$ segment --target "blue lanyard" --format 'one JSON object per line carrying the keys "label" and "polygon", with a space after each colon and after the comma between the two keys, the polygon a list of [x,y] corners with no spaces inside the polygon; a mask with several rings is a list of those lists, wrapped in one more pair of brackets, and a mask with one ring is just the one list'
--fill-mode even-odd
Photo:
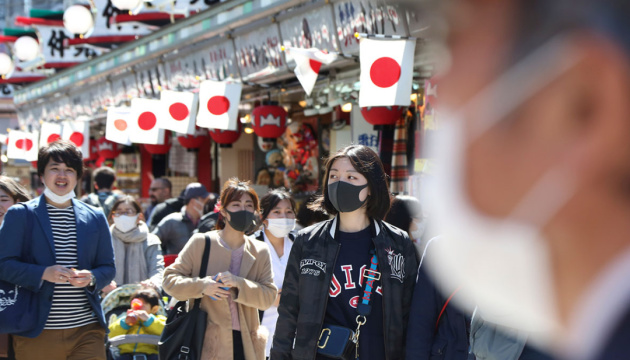
{"label": "blue lanyard", "polygon": [[377,271],[378,265],[378,260],[376,255],[374,251],[370,261],[370,265],[369,269],[366,268],[362,274],[363,278],[363,293],[361,296],[360,302],[357,307],[357,311],[359,315],[366,316],[370,314],[371,310],[371,304],[370,304],[374,288],[374,282],[380,280],[381,274]]}

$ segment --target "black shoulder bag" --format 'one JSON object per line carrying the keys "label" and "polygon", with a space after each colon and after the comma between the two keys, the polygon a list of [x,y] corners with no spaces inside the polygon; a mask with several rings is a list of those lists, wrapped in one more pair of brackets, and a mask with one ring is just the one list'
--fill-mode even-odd
{"label": "black shoulder bag", "polygon": [[333,359],[349,360],[359,358],[358,353],[360,330],[361,326],[365,324],[371,311],[371,299],[374,288],[374,282],[380,280],[381,274],[378,270],[378,259],[376,255],[376,249],[370,250],[370,267],[364,269],[362,276],[364,278],[361,298],[356,310],[358,314],[356,319],[357,327],[355,331],[351,329],[341,326],[329,324],[323,324],[319,339],[317,353]]}
{"label": "black shoulder bag", "polygon": [[[195,299],[192,307],[187,311],[187,301],[179,301],[169,312],[164,329],[162,333],[158,344],[159,354],[159,359],[164,360],[201,360],[201,355],[207,322],[207,313],[200,309],[201,299]],[[206,234],[205,239],[205,246],[199,276],[201,278],[205,277],[209,259],[211,243],[209,238]]]}

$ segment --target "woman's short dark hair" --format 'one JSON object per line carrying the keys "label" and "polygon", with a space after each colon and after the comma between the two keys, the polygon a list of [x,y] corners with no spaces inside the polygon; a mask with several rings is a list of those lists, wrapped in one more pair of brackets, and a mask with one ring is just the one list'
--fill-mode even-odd
{"label": "woman's short dark hair", "polygon": [[278,189],[271,190],[260,199],[261,215],[261,221],[266,220],[271,211],[283,200],[287,200],[289,201],[294,212],[296,208],[296,203],[292,196],[284,189],[280,188]]}
{"label": "woman's short dark hair", "polygon": [[110,213],[110,217],[113,217],[113,214],[122,203],[126,203],[132,206],[136,212],[137,214],[141,214],[142,210],[141,206],[138,202],[133,196],[129,195],[125,195],[120,197],[116,200],[112,206]]}
{"label": "woman's short dark hair", "polygon": [[81,180],[84,171],[82,153],[72,142],[64,140],[58,140],[41,148],[38,153],[37,167],[39,176],[43,176],[46,167],[51,159],[56,162],[63,163],[67,166],[75,170],[77,174],[77,180]]}
{"label": "woman's short dark hair", "polygon": [[405,195],[398,195],[392,199],[391,208],[386,217],[385,221],[409,233],[409,229],[414,218],[422,216],[422,209],[419,200],[414,197]]}
{"label": "woman's short dark hair", "polygon": [[26,189],[17,182],[10,178],[5,176],[0,176],[0,189],[8,195],[13,198],[16,203],[20,202],[24,202],[30,200],[31,198]]}
{"label": "woman's short dark hair", "polygon": [[325,165],[325,172],[322,190],[322,196],[310,205],[311,209],[323,208],[328,213],[335,216],[338,212],[333,206],[328,196],[328,183],[329,173],[333,163],[338,159],[343,158],[348,158],[355,170],[362,174],[367,180],[368,186],[370,193],[366,201],[366,214],[370,217],[375,219],[382,220],[389,210],[390,204],[390,200],[387,176],[377,153],[368,147],[361,145],[350,145],[340,150],[334,155],[328,158]]}
{"label": "woman's short dark hair", "polygon": [[[257,213],[259,210],[259,199],[256,193],[252,187],[249,181],[240,181],[238,178],[234,177],[225,182],[220,195],[220,208],[223,209],[231,202],[240,199],[245,194],[250,195],[254,204],[254,209]],[[216,229],[220,230],[224,228],[225,223],[221,214],[217,223]]]}

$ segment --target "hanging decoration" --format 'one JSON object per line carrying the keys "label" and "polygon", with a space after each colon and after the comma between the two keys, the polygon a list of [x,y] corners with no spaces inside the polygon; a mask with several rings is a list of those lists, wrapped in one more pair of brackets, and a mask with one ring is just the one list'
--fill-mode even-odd
{"label": "hanging decoration", "polygon": [[415,39],[378,39],[360,38],[360,58],[361,70],[360,79],[361,87],[359,95],[359,103],[360,107],[371,106],[392,106],[396,105],[409,106],[412,87]]}
{"label": "hanging decoration", "polygon": [[107,117],[105,139],[124,145],[130,145],[131,143],[129,139],[130,125],[132,118],[131,108],[127,107],[110,107],[107,112]]}
{"label": "hanging decoration", "polygon": [[172,145],[172,140],[171,132],[167,130],[164,135],[163,141],[159,144],[142,144],[146,151],[153,155],[163,155],[168,154]]}
{"label": "hanging decoration", "polygon": [[195,134],[195,123],[198,104],[198,95],[190,92],[180,92],[168,90],[163,90],[161,93],[159,116],[158,117],[158,126],[163,129],[174,131],[181,134]]}
{"label": "hanging decoration", "polygon": [[388,125],[394,125],[400,119],[404,112],[407,108],[407,106],[376,106],[372,107],[361,107],[361,113],[365,120],[370,124],[375,126]]}
{"label": "hanging decoration", "polygon": [[90,157],[89,134],[89,122],[81,121],[68,121],[63,124],[62,138],[71,142],[80,149],[84,160]]}
{"label": "hanging decoration", "polygon": [[115,159],[119,155],[121,151],[120,146],[116,143],[105,138],[106,137],[102,137],[96,141],[97,148],[98,158],[107,159]]}
{"label": "hanging decoration", "polygon": [[221,82],[210,80],[206,80],[200,83],[199,96],[199,110],[196,123],[198,126],[211,129],[232,130],[237,130],[238,126],[238,107],[241,97],[242,83],[235,83]]}
{"label": "hanging decoration", "polygon": [[197,149],[201,147],[205,141],[209,140],[208,132],[204,129],[198,128],[193,135],[181,135],[177,137],[178,142],[185,148],[190,149]]}
{"label": "hanging decoration", "polygon": [[41,148],[57,140],[61,139],[62,127],[59,123],[43,122],[40,129],[40,137],[39,144]]}
{"label": "hanging decoration", "polygon": [[7,157],[10,159],[19,159],[29,161],[36,161],[38,157],[38,134],[16,130],[9,131],[7,142]]}
{"label": "hanging decoration", "polygon": [[213,129],[208,131],[209,135],[211,136],[212,140],[218,144],[223,148],[231,148],[233,143],[234,143],[240,138],[242,130],[242,126],[239,121],[238,127],[238,131],[227,130]]}
{"label": "hanging decoration", "polygon": [[151,144],[157,145],[160,144],[164,144],[165,130],[160,128],[157,124],[158,114],[158,110],[160,107],[160,100],[135,98],[131,100],[131,121],[129,125],[129,140],[134,143]]}
{"label": "hanging decoration", "polygon": [[72,5],[65,10],[63,16],[63,23],[66,30],[72,34],[74,34],[87,37],[94,28],[95,21],[94,16],[88,7],[81,5]]}
{"label": "hanging decoration", "polygon": [[273,139],[282,136],[286,128],[287,118],[287,112],[283,107],[276,105],[262,105],[253,109],[252,114],[252,127],[257,136],[267,139]]}
{"label": "hanging decoration", "polygon": [[294,72],[297,78],[307,95],[310,96],[319,74],[320,69],[322,65],[329,65],[337,59],[337,54],[331,53],[326,53],[316,48],[305,49],[289,47],[285,50],[294,58],[296,65]]}

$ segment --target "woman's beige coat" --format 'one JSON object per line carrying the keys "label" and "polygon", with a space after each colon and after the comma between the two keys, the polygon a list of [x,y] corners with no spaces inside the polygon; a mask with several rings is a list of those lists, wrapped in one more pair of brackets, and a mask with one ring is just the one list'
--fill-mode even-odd
{"label": "woman's beige coat", "polygon": [[[163,287],[166,292],[179,300],[202,298],[201,307],[208,315],[202,359],[233,360],[233,340],[231,315],[228,300],[214,300],[202,294],[206,282],[217,273],[227,271],[231,260],[231,250],[223,246],[218,240],[218,231],[212,231],[205,234],[197,234],[192,237],[180,253],[176,261],[164,271]],[[247,237],[239,274],[232,274],[238,276],[238,287],[231,289],[232,299],[237,303],[240,317],[240,322],[245,358],[249,360],[265,360],[265,346],[268,336],[260,325],[258,309],[264,310],[270,307],[276,299],[277,289],[273,282],[271,259],[268,246],[264,243]],[[198,278],[204,249],[206,234],[211,236],[211,251],[205,278]]]}

